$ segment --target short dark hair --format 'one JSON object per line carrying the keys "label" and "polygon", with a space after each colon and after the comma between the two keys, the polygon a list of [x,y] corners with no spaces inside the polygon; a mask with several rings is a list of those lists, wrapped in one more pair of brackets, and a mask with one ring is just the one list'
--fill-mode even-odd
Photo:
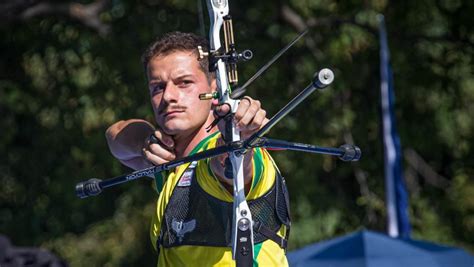
{"label": "short dark hair", "polygon": [[[199,56],[198,51],[198,46],[202,47],[204,51],[209,51],[209,44],[207,39],[192,33],[186,33],[175,31],[166,34],[152,42],[145,51],[142,56],[142,62],[146,72],[148,64],[154,57],[161,56],[165,56],[177,51],[189,51],[196,55],[197,60]],[[198,61],[201,69],[207,77],[209,82],[215,76],[211,74],[209,70],[209,60],[206,58]]]}

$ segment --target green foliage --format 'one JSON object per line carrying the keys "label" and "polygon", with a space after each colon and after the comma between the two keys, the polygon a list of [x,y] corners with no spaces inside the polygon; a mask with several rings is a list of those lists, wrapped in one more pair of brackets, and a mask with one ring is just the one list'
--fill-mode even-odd
{"label": "green foliage", "polygon": [[299,215],[298,218],[292,226],[294,229],[291,234],[298,238],[293,238],[289,248],[291,251],[291,249],[307,245],[319,239],[328,239],[334,236],[337,232],[337,228],[339,227],[339,223],[343,216],[341,210],[331,208],[327,211],[308,212],[312,210],[311,203],[307,200],[299,200],[296,209],[296,214]]}
{"label": "green foliage", "polygon": [[68,259],[71,266],[138,266],[151,265],[151,263],[156,262],[156,256],[150,243],[148,235],[149,220],[155,207],[154,202],[146,203],[138,200],[144,198],[140,196],[145,190],[153,191],[151,187],[138,186],[118,198],[114,207],[114,214],[109,218],[90,225],[85,233],[81,234],[68,233],[60,238],[54,239],[45,243],[45,246],[56,251],[65,258]]}
{"label": "green foliage", "polygon": [[[248,94],[260,100],[270,116],[308,84],[314,72],[324,66],[335,70],[336,78],[331,87],[310,97],[270,132],[271,137],[324,146],[338,146],[344,143],[354,143],[361,147],[364,156],[359,163],[344,163],[335,158],[291,152],[272,152],[288,182],[294,220],[290,246],[295,248],[362,228],[384,231],[386,218],[384,203],[383,155],[380,131],[378,45],[376,14],[385,14],[395,80],[397,121],[403,147],[412,149],[418,153],[432,172],[422,172],[418,163],[405,159],[410,194],[410,213],[414,237],[459,246],[474,252],[474,157],[474,125],[473,24],[474,2],[465,0],[451,1],[318,1],[290,1],[286,5],[311,26],[310,33],[250,87]],[[7,234],[15,245],[40,246],[52,249],[74,266],[150,266],[157,262],[148,238],[148,227],[156,196],[148,181],[134,182],[108,190],[99,197],[81,200],[74,197],[74,184],[90,177],[106,178],[129,172],[109,154],[104,137],[104,130],[115,120],[137,117],[153,121],[140,58],[142,51],[155,36],[174,30],[200,32],[197,1],[140,1],[118,0],[101,14],[101,20],[111,26],[111,32],[103,37],[78,22],[61,17],[47,16],[0,26],[2,60],[0,64],[0,151],[0,232]],[[281,13],[283,6],[272,1],[230,1],[238,48],[251,48],[255,55],[251,62],[238,66],[242,81],[249,77],[298,33]],[[447,181],[444,187],[432,181],[440,177]],[[208,19],[204,8],[205,26]]]}

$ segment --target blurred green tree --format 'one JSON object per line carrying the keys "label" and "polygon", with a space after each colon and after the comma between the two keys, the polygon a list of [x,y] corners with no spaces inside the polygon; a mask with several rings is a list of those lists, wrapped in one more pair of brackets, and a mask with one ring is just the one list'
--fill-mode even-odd
{"label": "blurred green tree", "polygon": [[[381,231],[385,229],[383,154],[380,134],[378,40],[375,15],[385,13],[394,71],[397,116],[405,160],[406,178],[410,193],[410,213],[414,237],[459,246],[474,251],[474,159],[470,156],[474,148],[474,105],[473,49],[474,45],[474,2],[466,0],[409,1],[391,2],[382,0],[362,1],[248,1],[230,2],[238,48],[251,48],[255,55],[252,62],[239,66],[242,79],[248,78],[301,30],[309,26],[310,33],[271,68],[247,91],[251,96],[261,99],[269,114],[273,114],[309,82],[314,71],[324,67],[333,68],[337,78],[331,87],[312,96],[270,132],[272,137],[327,146],[354,143],[361,147],[364,156],[359,163],[343,163],[334,158],[293,152],[273,152],[274,156],[287,179],[291,196],[294,224],[290,245],[294,248],[363,227]],[[138,117],[153,121],[140,60],[141,52],[152,39],[168,31],[177,30],[201,33],[208,24],[204,3],[189,0],[99,1],[9,1],[0,4],[0,54],[0,130],[0,233],[7,234],[15,245],[40,246],[52,249],[74,266],[148,266],[157,262],[148,240],[148,225],[157,195],[149,181],[137,181],[106,191],[99,197],[80,200],[75,197],[73,189],[76,183],[89,177],[108,178],[130,171],[115,161],[108,151],[104,136],[105,129],[115,120]]]}

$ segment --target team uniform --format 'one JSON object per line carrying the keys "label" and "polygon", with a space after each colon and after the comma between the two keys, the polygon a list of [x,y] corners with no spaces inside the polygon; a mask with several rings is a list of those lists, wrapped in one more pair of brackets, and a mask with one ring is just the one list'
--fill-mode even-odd
{"label": "team uniform", "polygon": [[[173,172],[158,174],[156,178],[157,189],[160,193],[157,203],[156,211],[152,218],[150,233],[152,243],[159,253],[158,266],[236,266],[232,258],[231,245],[232,207],[233,197],[223,186],[210,170],[209,159],[182,165],[176,168]],[[257,147],[254,151],[253,166],[253,178],[251,182],[251,187],[246,197],[254,220],[254,266],[289,266],[285,254],[290,225],[288,196],[284,179],[280,175],[267,151]],[[214,133],[203,140],[193,149],[192,154],[215,147],[219,133]]]}

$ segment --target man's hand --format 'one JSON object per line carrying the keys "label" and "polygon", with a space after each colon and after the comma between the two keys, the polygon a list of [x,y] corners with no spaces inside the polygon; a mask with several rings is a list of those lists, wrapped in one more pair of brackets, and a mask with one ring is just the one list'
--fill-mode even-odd
{"label": "man's hand", "polygon": [[[153,125],[145,120],[137,119],[117,121],[107,129],[106,136],[110,151],[112,152],[113,156],[120,160],[125,165],[136,170],[167,162],[175,158],[174,148],[174,143],[172,138],[155,129]],[[153,133],[154,138],[151,138]]]}
{"label": "man's hand", "polygon": [[145,145],[142,150],[144,158],[154,165],[159,165],[170,161],[175,159],[176,157],[174,150],[174,142],[171,136],[165,134],[159,130],[155,130],[153,134],[149,136],[145,140]]}
{"label": "man's hand", "polygon": [[[266,117],[266,112],[263,108],[262,110],[260,101],[251,98],[245,95],[241,100],[234,116],[234,121],[237,127],[241,132],[241,139],[245,139],[249,137],[260,129],[269,121]],[[219,106],[215,107],[215,111],[219,116],[223,116],[230,112],[230,107],[226,104]],[[223,133],[225,125],[223,120],[218,125],[220,132]]]}
{"label": "man's hand", "polygon": [[[234,120],[238,128],[241,132],[241,139],[245,140],[264,126],[269,121],[266,117],[266,112],[263,108],[262,110],[260,101],[251,98],[246,96],[241,100],[234,116]],[[225,186],[230,193],[232,193],[232,180],[226,178],[224,173],[225,165],[225,160],[228,156],[226,153],[220,156],[212,158],[210,162],[212,171]],[[244,172],[244,182],[246,186],[246,193],[250,188],[251,183],[253,176],[253,166],[252,162],[253,156],[253,150],[249,150],[245,155],[243,164]],[[224,116],[230,112],[230,106],[225,104],[220,106],[215,107],[215,113],[220,116]],[[222,120],[218,125],[220,132],[223,133],[225,129],[225,122]],[[217,140],[218,146],[225,144],[221,137]]]}

